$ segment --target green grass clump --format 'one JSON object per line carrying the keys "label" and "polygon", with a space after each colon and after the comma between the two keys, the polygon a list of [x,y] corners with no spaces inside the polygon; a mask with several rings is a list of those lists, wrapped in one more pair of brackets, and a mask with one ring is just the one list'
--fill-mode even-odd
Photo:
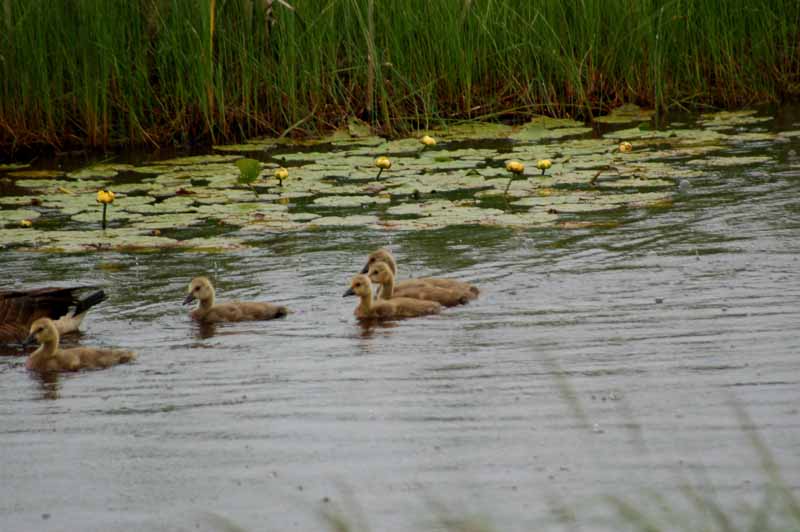
{"label": "green grass clump", "polygon": [[166,142],[221,141],[259,134],[315,133],[344,123],[349,116],[360,116],[388,134],[455,118],[509,118],[537,113],[586,118],[627,100],[659,107],[706,104],[733,106],[754,102],[774,102],[800,94],[800,3],[795,0],[585,0],[581,2],[488,0],[395,0],[291,0],[294,10],[263,0],[74,0],[66,3],[43,0],[0,0],[0,145],[56,144],[160,144]]}

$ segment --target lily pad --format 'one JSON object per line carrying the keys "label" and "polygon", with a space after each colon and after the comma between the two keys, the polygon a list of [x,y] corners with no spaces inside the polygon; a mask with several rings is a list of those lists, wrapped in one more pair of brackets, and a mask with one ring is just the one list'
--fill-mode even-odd
{"label": "lily pad", "polygon": [[755,116],[758,112],[755,110],[741,110],[739,111],[723,111],[715,113],[710,113],[701,115],[700,124],[707,128],[729,128],[744,125],[756,124],[773,120],[773,117]]}
{"label": "lily pad", "polygon": [[576,136],[591,132],[593,128],[585,127],[575,127],[551,129],[542,125],[541,123],[536,122],[523,125],[508,137],[514,140],[529,142],[538,141],[546,139],[557,139],[569,136]]}
{"label": "lily pad", "polygon": [[35,219],[41,216],[40,212],[28,209],[0,209],[0,225],[13,224],[17,224],[23,220],[30,220]]}
{"label": "lily pad", "polygon": [[466,122],[449,126],[445,129],[424,132],[432,136],[449,139],[468,140],[502,138],[507,138],[513,132],[513,128],[504,124],[480,122]]}
{"label": "lily pad", "polygon": [[380,203],[389,203],[390,199],[377,196],[326,196],[324,197],[316,198],[313,202],[313,206],[324,207],[336,207],[349,208],[358,207],[364,205]]}
{"label": "lily pad", "polygon": [[633,122],[645,122],[650,120],[655,113],[655,110],[649,109],[644,109],[634,104],[629,103],[614,109],[607,115],[594,118],[594,122],[609,124],[621,124]]}
{"label": "lily pad", "polygon": [[0,165],[0,171],[16,170],[31,167],[30,163],[5,163]]}
{"label": "lily pad", "polygon": [[213,163],[222,163],[233,162],[241,158],[237,155],[231,155],[211,154],[209,155],[202,155],[182,157],[159,161],[158,166],[191,166],[208,164]]}
{"label": "lily pad", "polygon": [[63,171],[57,170],[22,170],[18,171],[8,172],[8,176],[17,178],[34,179],[50,179],[62,177],[65,175]]}
{"label": "lily pad", "polygon": [[744,166],[768,163],[774,160],[768,156],[720,156],[718,157],[707,157],[703,159],[696,159],[690,160],[685,164],[717,167]]}
{"label": "lily pad", "polygon": [[342,226],[367,226],[378,222],[377,216],[371,215],[353,215],[344,217],[332,216],[320,217],[308,222],[308,227],[319,227]]}

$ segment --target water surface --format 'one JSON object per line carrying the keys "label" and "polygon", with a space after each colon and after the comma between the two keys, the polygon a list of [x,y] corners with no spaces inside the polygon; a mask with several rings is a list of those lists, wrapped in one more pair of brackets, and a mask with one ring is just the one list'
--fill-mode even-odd
{"label": "water surface", "polygon": [[[0,358],[1,468],[0,507],[4,531],[217,530],[219,514],[250,530],[321,530],[320,509],[342,508],[350,519],[380,531],[435,530],[439,503],[457,515],[482,515],[498,530],[532,530],[558,522],[555,502],[573,508],[584,530],[601,526],[591,518],[603,512],[599,496],[616,495],[637,500],[648,490],[674,495],[688,481],[734,509],[737,501],[759,501],[767,480],[757,454],[730,403],[744,406],[793,488],[800,488],[800,386],[800,165],[798,140],[780,144],[758,143],[739,149],[738,154],[767,154],[777,161],[767,172],[758,165],[717,169],[698,179],[668,207],[622,210],[614,214],[618,226],[517,229],[461,226],[432,231],[384,232],[344,228],[281,235],[269,234],[253,249],[212,254],[183,252],[56,254],[0,250],[3,275],[15,287],[75,282],[103,284],[112,296],[85,321],[80,344],[125,346],[139,352],[137,363],[45,382],[25,370],[23,357]],[[483,292],[478,300],[435,316],[362,328],[351,315],[356,301],[340,297],[371,249],[388,245],[399,259],[401,276],[446,275],[477,283]],[[216,280],[219,298],[261,299],[287,304],[294,312],[288,319],[200,329],[180,304],[190,277],[205,273]]]}

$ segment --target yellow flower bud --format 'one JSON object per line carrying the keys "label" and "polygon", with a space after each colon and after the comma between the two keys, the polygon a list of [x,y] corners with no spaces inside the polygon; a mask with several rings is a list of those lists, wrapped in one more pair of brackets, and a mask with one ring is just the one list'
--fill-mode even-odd
{"label": "yellow flower bud", "polygon": [[282,181],[282,180],[287,179],[289,174],[287,169],[283,167],[280,167],[275,170],[273,174],[275,178]]}
{"label": "yellow flower bud", "polygon": [[385,170],[390,168],[392,163],[391,162],[389,158],[384,156],[381,156],[375,159],[375,166],[382,170]]}
{"label": "yellow flower bud", "polygon": [[436,144],[436,140],[432,137],[428,135],[424,135],[424,136],[420,138],[420,142],[425,146],[428,147],[437,145]]}
{"label": "yellow flower bud", "polygon": [[516,174],[523,174],[525,167],[521,162],[514,160],[507,162],[505,166],[507,171]]}
{"label": "yellow flower bud", "polygon": [[552,165],[552,161],[548,159],[537,160],[537,166],[536,164],[537,169],[541,170],[545,170],[549,169]]}
{"label": "yellow flower bud", "polygon": [[115,198],[115,195],[111,190],[102,189],[97,192],[96,201],[102,204],[112,204]]}
{"label": "yellow flower bud", "polygon": [[630,152],[634,149],[631,143],[626,141],[624,141],[619,144],[619,151],[625,153]]}
{"label": "yellow flower bud", "polygon": [[20,220],[19,225],[22,227],[27,228],[32,226],[33,224],[31,220],[27,219],[22,219],[24,220]]}

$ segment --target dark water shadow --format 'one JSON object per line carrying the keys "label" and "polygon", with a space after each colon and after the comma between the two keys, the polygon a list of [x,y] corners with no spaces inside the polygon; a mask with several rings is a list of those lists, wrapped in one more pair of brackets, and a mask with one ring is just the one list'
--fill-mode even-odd
{"label": "dark water shadow", "polygon": [[60,392],[61,386],[59,372],[35,372],[31,371],[31,377],[39,383],[42,394],[40,399],[51,400],[55,400],[60,398]]}

